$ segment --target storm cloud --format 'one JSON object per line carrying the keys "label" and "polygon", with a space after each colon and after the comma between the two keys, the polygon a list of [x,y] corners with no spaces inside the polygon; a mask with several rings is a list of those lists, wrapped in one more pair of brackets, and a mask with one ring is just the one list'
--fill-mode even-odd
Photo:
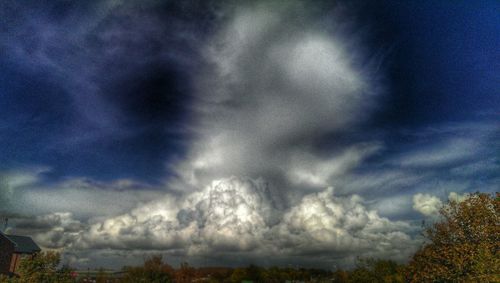
{"label": "storm cloud", "polygon": [[[63,251],[66,260],[80,267],[96,263],[114,265],[136,263],[144,254],[161,253],[174,263],[186,260],[200,264],[297,264],[316,267],[352,266],[357,256],[406,260],[422,241],[418,233],[422,219],[435,220],[438,209],[448,199],[456,199],[471,191],[498,192],[500,161],[498,115],[480,112],[475,120],[461,115],[449,120],[424,120],[430,98],[428,92],[413,93],[401,91],[401,84],[413,85],[408,76],[421,73],[396,73],[419,58],[410,54],[398,63],[386,50],[411,48],[378,46],[369,40],[366,22],[355,15],[357,6],[341,1],[337,3],[297,1],[218,2],[212,1],[141,1],[35,2],[26,6],[10,1],[0,5],[0,47],[6,75],[0,77],[0,93],[5,94],[5,108],[0,102],[0,138],[3,150],[0,154],[0,214],[10,217],[8,232],[31,235],[42,247]],[[422,85],[436,83],[437,79],[422,81]],[[16,86],[8,82],[20,80]]]}
{"label": "storm cloud", "polygon": [[240,257],[251,256],[328,254],[337,251],[344,254],[372,254],[402,258],[403,251],[409,251],[414,244],[407,232],[411,230],[407,224],[391,221],[364,207],[361,197],[337,198],[327,186],[334,176],[347,173],[364,159],[380,149],[378,142],[367,142],[321,151],[316,147],[317,141],[353,128],[364,121],[376,105],[379,84],[366,55],[357,52],[354,39],[345,39],[344,30],[325,31],[320,29],[311,15],[297,14],[303,7],[301,1],[288,5],[260,4],[238,7],[203,49],[207,67],[197,76],[192,131],[193,139],[185,159],[172,165],[178,176],[167,184],[172,189],[185,193],[178,201],[172,196],[139,206],[130,213],[98,222],[89,227],[78,242],[86,248],[107,247],[118,249],[181,249],[188,256],[217,255],[227,257],[236,254]]}

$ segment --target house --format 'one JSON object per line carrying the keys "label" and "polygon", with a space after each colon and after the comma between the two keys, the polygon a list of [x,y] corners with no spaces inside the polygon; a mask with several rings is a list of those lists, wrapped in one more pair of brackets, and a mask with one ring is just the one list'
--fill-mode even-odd
{"label": "house", "polygon": [[0,274],[15,274],[21,258],[24,256],[32,256],[41,251],[40,247],[29,237],[25,236],[9,235],[0,232]]}

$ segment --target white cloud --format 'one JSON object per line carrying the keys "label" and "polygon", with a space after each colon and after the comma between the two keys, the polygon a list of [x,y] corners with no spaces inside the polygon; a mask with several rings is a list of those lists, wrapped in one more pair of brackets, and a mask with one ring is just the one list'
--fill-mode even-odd
{"label": "white cloud", "polygon": [[82,222],[74,219],[72,213],[67,212],[61,213],[55,212],[57,213],[53,213],[27,218],[14,218],[13,221],[15,233],[25,234],[33,236],[35,241],[44,248],[55,249],[61,249],[74,243],[83,229],[86,227]]}
{"label": "white cloud", "polygon": [[12,203],[16,201],[16,196],[19,192],[25,188],[37,183],[40,181],[40,174],[48,171],[48,168],[33,168],[29,169],[19,170],[0,171],[0,213],[12,213],[16,205]]}
{"label": "white cloud", "polygon": [[[417,211],[421,213],[426,216],[437,217],[439,213],[439,211],[444,205],[442,201],[438,197],[428,194],[417,193],[413,197],[413,208]],[[461,202],[465,200],[471,196],[467,193],[462,194],[455,192],[450,192],[448,196],[448,201]]]}
{"label": "white cloud", "polygon": [[325,160],[307,153],[301,152],[292,155],[289,167],[286,171],[289,179],[293,183],[319,187],[324,188],[331,184],[331,177],[343,175],[360,164],[363,160],[365,158],[380,150],[380,146],[377,144],[359,144],[346,149],[338,155]]}
{"label": "white cloud", "polygon": [[421,213],[426,216],[435,216],[439,213],[439,209],[441,208],[443,204],[439,198],[438,197],[427,194],[417,193],[419,194],[414,195],[413,198],[413,208],[417,211]]}
{"label": "white cloud", "polygon": [[[197,91],[193,108],[196,119],[193,126],[194,138],[186,159],[172,167],[181,178],[174,183],[184,189],[186,184],[193,190],[205,186],[213,180],[230,176],[264,177],[273,184],[284,182],[283,186],[325,186],[333,175],[348,171],[376,150],[376,145],[362,144],[340,150],[340,154],[318,152],[314,144],[329,134],[350,129],[364,120],[376,105],[377,89],[377,79],[369,64],[357,65],[363,56],[354,45],[356,32],[352,31],[350,39],[338,33],[329,33],[312,28],[316,20],[309,17],[299,1],[281,6],[263,3],[237,8],[234,13],[208,43],[204,50],[208,66],[197,79]],[[325,154],[331,158],[324,158]]]}
{"label": "white cloud", "polygon": [[380,217],[376,211],[366,209],[360,197],[356,195],[346,198],[338,198],[333,195],[333,191],[331,188],[322,192],[305,196],[299,204],[286,213],[280,226],[280,237],[292,250],[298,247],[304,252],[314,252],[319,253],[340,251],[341,252],[364,253],[371,251],[377,251],[379,256],[393,255],[396,250],[403,253],[403,249],[411,247],[413,240],[404,232],[409,229],[409,225],[403,222],[392,222],[386,218]]}
{"label": "white cloud", "polygon": [[413,202],[412,196],[402,192],[398,194],[392,194],[388,196],[382,196],[375,200],[368,206],[372,209],[377,211],[380,215],[391,218],[399,218],[402,216],[408,218],[409,215],[413,214],[413,210],[412,206]]}
{"label": "white cloud", "polygon": [[458,164],[476,156],[480,152],[482,139],[462,137],[453,137],[448,139],[426,144],[426,145],[413,152],[408,152],[394,161],[394,163],[402,166],[419,167],[431,167],[453,164]]}
{"label": "white cloud", "polygon": [[74,257],[80,255],[83,259],[90,251],[105,250],[117,252],[121,250],[147,253],[161,251],[169,254],[173,257],[209,257],[216,260],[225,261],[237,257],[244,261],[253,258],[266,258],[271,260],[287,257],[299,258],[302,263],[315,262],[317,256],[327,259],[333,251],[342,260],[356,255],[386,257],[403,260],[417,244],[410,236],[410,226],[402,222],[395,222],[379,216],[377,212],[367,208],[360,196],[336,197],[331,188],[318,193],[307,194],[299,199],[297,203],[287,206],[279,194],[262,179],[253,180],[248,178],[231,177],[214,181],[201,190],[178,196],[168,194],[161,198],[141,205],[131,211],[117,216],[95,217],[85,220],[79,220],[72,213],[62,212],[44,214],[31,218],[13,218],[11,232],[31,235],[44,248],[63,250],[75,264],[87,265],[91,262],[76,261]]}
{"label": "white cloud", "polygon": [[454,192],[450,192],[448,196],[448,200],[451,201],[457,202],[461,202],[465,200],[470,197],[470,194],[464,193],[466,194],[461,194]]}
{"label": "white cloud", "polygon": [[276,213],[279,200],[275,198],[263,180],[238,179],[234,178],[214,181],[202,191],[192,193],[182,198],[167,196],[160,200],[141,206],[129,213],[93,224],[83,238],[89,246],[112,246],[116,248],[139,247],[149,249],[162,247],[168,249],[183,247],[189,253],[197,254],[219,249],[240,250],[246,250],[259,244],[263,234],[267,228],[278,220]]}
{"label": "white cloud", "polygon": [[105,217],[119,214],[134,208],[140,203],[145,203],[164,195],[165,191],[159,188],[131,180],[121,179],[110,182],[101,182],[83,178],[70,178],[59,182],[49,183],[45,182],[43,174],[50,172],[50,168],[32,168],[28,169],[13,170],[6,172],[0,172],[0,209],[0,213],[28,215],[43,215],[55,212],[71,212],[77,219],[85,219],[98,216]]}
{"label": "white cloud", "polygon": [[78,249],[106,248],[151,250],[160,249],[167,251],[180,250],[182,254],[194,257],[210,255],[211,257],[227,259],[236,255],[243,258],[251,256],[267,257],[292,256],[304,256],[312,254],[325,255],[333,252],[361,255],[375,255],[403,260],[417,244],[407,233],[410,229],[409,225],[403,222],[394,222],[379,216],[376,211],[368,210],[359,196],[344,198],[334,196],[332,189],[306,195],[295,205],[289,208],[283,207],[281,201],[263,180],[255,180],[232,177],[215,181],[203,190],[189,194],[181,198],[168,197],[140,207],[127,214],[99,221],[82,231],[73,248]]}

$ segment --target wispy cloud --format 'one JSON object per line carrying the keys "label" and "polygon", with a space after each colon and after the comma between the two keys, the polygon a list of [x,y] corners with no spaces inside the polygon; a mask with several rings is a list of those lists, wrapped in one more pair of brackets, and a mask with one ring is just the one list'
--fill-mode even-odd
{"label": "wispy cloud", "polygon": [[47,182],[43,175],[51,171],[47,168],[41,169],[33,169],[15,170],[8,172],[3,172],[0,176],[0,187],[1,193],[0,214],[17,214],[29,217],[33,215],[41,215],[53,212],[70,212],[79,219],[87,219],[91,217],[116,215],[135,207],[137,203],[150,201],[164,194],[164,189],[131,180],[123,179],[110,182],[103,182],[82,178],[72,178],[57,182]]}

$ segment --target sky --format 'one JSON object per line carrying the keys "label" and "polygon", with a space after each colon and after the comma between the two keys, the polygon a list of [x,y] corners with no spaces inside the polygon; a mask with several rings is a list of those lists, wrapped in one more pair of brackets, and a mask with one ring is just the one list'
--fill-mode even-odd
{"label": "sky", "polygon": [[213,265],[241,266],[250,264],[331,268],[353,266],[357,257],[375,257],[405,262],[423,241],[420,235],[422,221],[435,222],[439,207],[449,199],[460,199],[470,192],[498,192],[500,188],[500,22],[498,1],[207,1],[70,1],[6,1],[0,4],[0,215],[10,221],[1,227],[4,232],[32,236],[41,247],[62,252],[64,262],[79,268],[111,267],[141,263],[147,255],[160,254],[173,265],[186,261],[198,266]]}

